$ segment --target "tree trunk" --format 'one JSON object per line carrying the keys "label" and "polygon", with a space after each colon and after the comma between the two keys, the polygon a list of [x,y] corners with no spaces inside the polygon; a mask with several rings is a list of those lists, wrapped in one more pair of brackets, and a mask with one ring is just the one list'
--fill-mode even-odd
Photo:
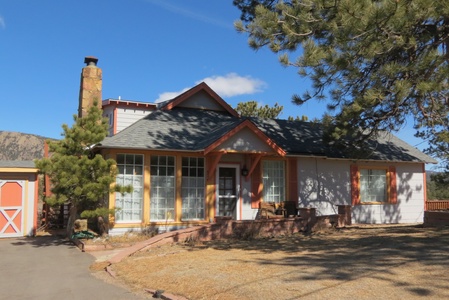
{"label": "tree trunk", "polygon": [[103,217],[101,216],[100,215],[97,219],[98,229],[101,236],[103,236],[107,235],[107,224],[105,222]]}
{"label": "tree trunk", "polygon": [[73,205],[72,204],[69,211],[69,215],[67,227],[67,237],[70,238],[72,237],[74,226],[75,221],[77,218],[77,208]]}

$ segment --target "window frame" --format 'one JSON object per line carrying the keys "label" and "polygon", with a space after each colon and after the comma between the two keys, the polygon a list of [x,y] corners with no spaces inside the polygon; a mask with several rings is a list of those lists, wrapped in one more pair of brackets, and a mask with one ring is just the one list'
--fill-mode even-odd
{"label": "window frame", "polygon": [[[150,210],[149,214],[150,222],[154,222],[169,221],[171,222],[176,220],[176,197],[177,195],[176,156],[172,155],[150,155]],[[157,198],[161,198],[160,194],[157,192],[161,191],[161,195],[167,195],[169,189],[171,189],[173,199],[164,198],[165,203],[171,200],[173,203],[173,207],[166,206],[162,208],[158,202],[157,207],[153,207],[154,200],[153,196]],[[158,210],[165,210],[165,218],[154,218],[155,215],[153,211],[154,209]],[[153,160],[157,157],[157,164],[153,164]],[[161,158],[165,158],[165,164],[161,163]],[[173,160],[173,165],[169,165],[169,160]],[[169,175],[169,170],[172,170],[173,175]],[[171,188],[169,185],[169,179],[171,179]],[[155,176],[154,171],[157,170],[157,174]],[[159,181],[159,184],[155,184],[155,181]],[[173,212],[172,213],[169,218],[169,212]],[[155,191],[158,193],[156,197],[155,195]],[[164,174],[160,175],[160,173],[166,173]]]}
{"label": "window frame", "polygon": [[[393,166],[383,166],[361,165],[357,165],[353,164],[355,165],[351,165],[350,178],[351,176],[351,189],[352,205],[376,205],[397,204],[397,196],[396,173],[396,168]],[[385,170],[385,182],[386,186],[385,197],[385,201],[362,201],[362,189],[361,174],[361,170]]]}
{"label": "window frame", "polygon": [[[116,184],[118,180],[122,180],[124,186],[126,180],[125,176],[132,176],[132,180],[133,192],[122,195],[116,191],[115,195],[115,207],[120,209],[115,212],[114,217],[116,223],[140,223],[143,221],[144,199],[144,182],[145,178],[144,169],[144,160],[145,158],[143,154],[129,153],[117,153],[116,158],[117,167]],[[132,203],[131,206],[133,206],[133,200],[136,194],[136,190],[138,188],[140,189],[140,220],[128,219],[123,219],[123,212],[129,209],[125,209],[124,205],[127,198],[130,198]],[[139,187],[134,185],[136,176],[140,176],[140,180],[141,184]],[[129,174],[125,171],[131,166],[133,170],[133,174]],[[136,156],[140,156],[141,164],[136,164]],[[141,167],[141,174],[136,174],[136,167]],[[124,163],[120,163],[119,156],[124,155],[123,162]],[[131,164],[126,156],[133,156],[132,162]],[[123,167],[124,174],[120,173],[120,168]],[[120,201],[123,207],[116,205]],[[116,216],[121,213],[122,219]],[[133,207],[130,209],[133,210]]]}
{"label": "window frame", "polygon": [[[287,193],[286,182],[287,178],[286,177],[286,162],[283,160],[262,160],[261,165],[261,172],[262,194],[262,200],[265,202],[271,202],[280,203],[286,200],[286,191]],[[275,187],[280,189],[280,193],[279,191],[278,196],[279,197],[278,201],[272,199],[273,195],[269,197],[267,197],[267,192],[268,190],[266,184],[266,180],[265,175],[266,177],[265,164],[267,164],[268,163],[278,163],[282,164],[282,170],[280,170],[278,167],[277,171],[281,171],[282,171],[282,177],[276,176],[273,178],[277,179],[282,178],[282,185],[277,186]]]}
{"label": "window frame", "polygon": [[[181,159],[181,219],[186,221],[199,220],[204,220],[206,217],[206,160],[204,157],[184,156]],[[196,217],[192,218],[188,217],[185,217],[186,213],[184,212],[190,207],[185,207],[184,204],[185,201],[195,201],[195,211]],[[184,194],[185,190],[191,191],[195,190],[196,197],[192,200],[189,193],[186,200]],[[190,186],[191,179],[198,180],[202,178],[203,181],[201,186],[196,185],[194,186]],[[202,217],[198,217],[199,213],[198,211],[197,204],[201,200],[202,208]],[[200,200],[198,195],[202,189],[202,199]],[[193,158],[195,161],[195,165],[191,164]],[[189,160],[187,165],[184,164],[185,160]],[[202,176],[199,175],[200,168],[202,171]],[[199,160],[202,160],[202,166],[200,166]],[[192,173],[196,173],[193,177]],[[185,177],[185,172],[188,174]],[[195,172],[191,171],[195,170]]]}

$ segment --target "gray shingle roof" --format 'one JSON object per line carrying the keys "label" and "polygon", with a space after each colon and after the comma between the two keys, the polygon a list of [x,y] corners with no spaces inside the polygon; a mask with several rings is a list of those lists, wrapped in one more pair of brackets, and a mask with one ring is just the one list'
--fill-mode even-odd
{"label": "gray shingle roof", "polygon": [[0,168],[36,168],[34,161],[10,161],[0,160]]}
{"label": "gray shingle roof", "polygon": [[204,149],[239,124],[243,120],[219,112],[188,109],[176,109],[169,111],[155,111],[117,134],[117,135],[107,138],[101,143],[101,147],[112,148],[145,149],[168,150],[199,151]]}
{"label": "gray shingle roof", "polygon": [[321,125],[315,123],[298,121],[257,119],[252,118],[252,120],[264,133],[275,141],[277,145],[284,149],[290,155],[312,155],[323,156],[331,158],[364,159],[373,160],[414,162],[437,163],[436,160],[388,132],[384,132],[380,133],[376,140],[370,140],[365,143],[365,148],[363,152],[357,154],[363,156],[351,156],[351,151],[346,151],[327,145],[323,142],[323,130]]}
{"label": "gray shingle roof", "polygon": [[[116,135],[105,139],[98,147],[105,148],[136,149],[170,150],[181,151],[199,151],[203,150],[246,119],[244,118],[237,118],[224,113],[204,110],[186,109],[176,109],[169,111],[156,111],[133,124]],[[354,158],[344,152],[324,144],[322,136],[323,132],[321,126],[315,123],[295,121],[249,118],[265,134],[270,138],[289,155],[309,155],[333,158]],[[364,156],[359,158],[376,160],[436,163],[434,159],[389,133],[384,133],[376,140],[369,141]]]}

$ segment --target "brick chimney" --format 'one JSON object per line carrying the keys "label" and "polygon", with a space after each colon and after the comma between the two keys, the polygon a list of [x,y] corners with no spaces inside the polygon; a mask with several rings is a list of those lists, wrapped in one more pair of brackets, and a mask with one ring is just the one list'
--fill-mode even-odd
{"label": "brick chimney", "polygon": [[87,65],[82,69],[81,75],[80,86],[79,101],[78,116],[82,117],[86,115],[89,107],[93,106],[94,101],[97,100],[97,105],[101,110],[102,104],[102,70],[97,67],[98,58],[90,56],[86,56],[83,62]]}

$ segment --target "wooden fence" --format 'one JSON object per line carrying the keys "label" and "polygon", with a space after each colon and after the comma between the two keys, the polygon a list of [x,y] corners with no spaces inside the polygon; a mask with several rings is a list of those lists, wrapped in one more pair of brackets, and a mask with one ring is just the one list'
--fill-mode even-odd
{"label": "wooden fence", "polygon": [[426,203],[426,209],[427,211],[438,210],[448,210],[449,208],[449,200],[428,200]]}

